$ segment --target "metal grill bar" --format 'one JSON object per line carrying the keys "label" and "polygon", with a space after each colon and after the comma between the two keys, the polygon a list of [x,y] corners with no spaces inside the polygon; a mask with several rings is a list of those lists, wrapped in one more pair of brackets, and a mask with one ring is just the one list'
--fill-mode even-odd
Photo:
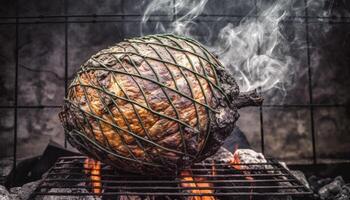
{"label": "metal grill bar", "polygon": [[[144,189],[151,190],[176,190],[183,189],[183,187],[164,187],[160,186],[154,187],[146,187],[148,186],[142,187],[132,186],[126,187],[128,186],[117,187],[109,186],[106,186],[102,187],[90,187],[90,189],[94,188],[107,189],[111,189],[140,190],[146,190]],[[303,186],[236,186],[235,189],[288,189],[303,188]],[[212,187],[199,187],[201,188],[193,187],[186,187],[186,189],[195,189],[199,190],[214,189],[232,189],[232,187],[226,186],[216,186]],[[85,186],[68,186],[70,187],[64,186],[58,186],[55,188],[88,188]],[[42,188],[49,188],[52,186],[42,186]]]}
{"label": "metal grill bar", "polygon": [[[258,163],[236,164],[247,169],[236,170],[228,163],[219,162],[215,163],[204,162],[195,164],[189,169],[193,175],[180,175],[176,177],[166,175],[154,177],[128,173],[116,170],[105,164],[101,164],[101,181],[92,181],[89,176],[98,176],[82,166],[87,157],[83,156],[61,157],[39,185],[31,197],[47,195],[54,196],[86,196],[97,195],[92,192],[95,189],[101,189],[101,196],[104,197],[121,196],[119,195],[156,196],[176,197],[185,196],[279,196],[306,196],[313,193],[285,168],[280,164],[274,160],[270,159],[265,163]],[[195,184],[202,183],[209,183],[202,187],[194,187],[197,185],[192,185],[184,187],[182,183],[191,183]],[[249,167],[257,167],[269,166],[266,170],[251,169]],[[93,182],[101,182],[100,186],[92,186]],[[193,179],[185,181],[184,177],[192,177]],[[64,189],[71,191],[77,190],[79,192],[64,192]],[[195,190],[200,193],[191,193],[190,190]],[[213,167],[216,169],[213,175]],[[213,191],[213,193],[208,193],[208,191]]]}
{"label": "metal grill bar", "polygon": [[[209,193],[201,193],[197,194],[189,193],[183,194],[185,193],[178,193],[152,192],[107,192],[102,195],[107,196],[126,195],[147,196],[213,196],[213,194]],[[268,192],[264,193],[252,192],[236,192],[228,193],[230,192],[226,193],[215,193],[214,196],[297,196],[294,192],[290,192],[278,193]],[[35,194],[40,195],[62,196],[82,196],[95,195],[95,194],[91,192],[83,193],[74,193],[74,195],[65,193],[54,192],[47,194],[49,193],[42,192],[38,192]],[[301,195],[310,195],[310,193],[306,192],[302,192],[298,193],[299,197]],[[196,189],[199,190],[201,189]]]}
{"label": "metal grill bar", "polygon": [[[280,108],[295,108],[302,107],[300,108],[319,107],[339,107],[348,108],[349,106],[350,105],[342,104],[285,104],[277,105],[263,104],[261,107]],[[62,106],[58,105],[38,105],[34,106],[28,105],[24,105],[22,106],[20,105],[16,107],[18,108],[31,109],[36,109],[55,108],[62,108]],[[5,109],[14,108],[17,106],[13,106],[9,105],[10,106],[0,106],[0,109]],[[254,107],[259,107],[261,106],[251,106]]]}

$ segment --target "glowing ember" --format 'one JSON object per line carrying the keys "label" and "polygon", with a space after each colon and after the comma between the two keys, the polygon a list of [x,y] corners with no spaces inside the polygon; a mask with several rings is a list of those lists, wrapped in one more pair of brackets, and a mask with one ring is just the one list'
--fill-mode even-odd
{"label": "glowing ember", "polygon": [[[196,194],[212,194],[215,192],[211,189],[207,189],[209,187],[213,187],[213,184],[204,182],[206,179],[203,177],[193,177],[192,172],[191,170],[183,170],[181,173],[182,181],[188,181],[184,183],[181,183],[181,186],[185,188],[192,188],[188,190],[191,192],[189,193]],[[213,196],[191,196],[187,199],[190,200],[214,200],[217,199]],[[217,173],[215,172],[213,171],[213,173]],[[201,188],[205,188],[205,189],[201,189]],[[192,189],[195,188],[197,189]]]}
{"label": "glowing ember", "polygon": [[232,167],[238,170],[241,170],[240,160],[238,154],[234,154],[232,159],[231,159],[230,163]]}
{"label": "glowing ember", "polygon": [[99,195],[101,194],[101,185],[102,187],[101,180],[101,165],[100,161],[96,161],[92,159],[88,158],[84,161],[84,170],[86,174],[90,174],[90,177],[92,185],[92,190],[94,194]]}
{"label": "glowing ember", "polygon": [[213,162],[212,160],[212,175],[215,176],[217,175],[215,164],[214,160]]}

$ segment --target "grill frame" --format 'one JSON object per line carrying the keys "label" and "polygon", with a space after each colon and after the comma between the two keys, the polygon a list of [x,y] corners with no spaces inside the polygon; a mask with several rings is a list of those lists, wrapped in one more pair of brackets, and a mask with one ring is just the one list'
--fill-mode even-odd
{"label": "grill frame", "polygon": [[[237,164],[242,166],[255,165],[253,166],[264,165],[272,166],[273,170],[267,169],[263,170],[257,169],[233,169],[228,163],[216,162],[204,162],[195,164],[191,170],[193,177],[205,177],[209,179],[202,181],[195,180],[193,181],[185,181],[181,180],[181,176],[176,177],[164,175],[155,177],[132,174],[114,169],[107,165],[102,163],[101,166],[102,197],[108,197],[121,195],[130,196],[148,196],[165,197],[169,198],[174,197],[203,196],[228,197],[257,197],[278,196],[307,197],[314,193],[308,188],[287,169],[274,159],[268,159],[267,163],[253,163]],[[88,170],[82,166],[80,167],[76,165],[83,165],[86,156],[70,156],[59,158],[55,164],[42,179],[35,190],[31,195],[30,199],[34,199],[39,196],[49,195],[52,196],[90,196],[95,195],[92,191],[90,176],[83,171]],[[246,184],[250,184],[250,186],[242,185],[202,187],[199,190],[211,189],[220,190],[220,192],[195,194],[187,191],[195,188],[187,187],[182,187],[180,183],[216,183],[221,184],[225,183]],[[84,189],[89,192],[53,192],[44,190],[56,188]],[[86,177],[85,179],[77,178],[51,178],[55,176],[79,176]],[[243,172],[254,171],[260,172],[267,171],[264,173],[247,175],[242,173],[238,174],[239,171]],[[259,185],[267,183],[280,183],[282,182],[291,184],[287,186],[275,185]],[[216,175],[209,174],[214,163],[216,170]],[[85,183],[85,185],[65,186],[68,183]],[[139,184],[145,185],[149,183],[160,184],[152,186],[135,186]],[[273,189],[286,189],[294,191],[284,191],[276,190],[275,192],[269,191]],[[174,184],[179,187],[162,186],[165,184]],[[254,180],[245,179],[249,176],[256,177]],[[276,174],[266,173],[269,171],[274,171],[279,172]],[[65,170],[79,170],[76,172],[65,172]],[[105,186],[108,184],[118,184],[118,186]],[[132,192],[132,190],[141,190],[141,192]],[[107,177],[118,180],[108,180]],[[206,174],[201,174],[197,172],[206,172]],[[222,172],[230,172],[228,175]],[[107,191],[113,189],[112,193]],[[226,190],[232,190],[230,193]],[[48,185],[49,184],[54,184],[54,186]],[[281,179],[273,179],[279,177]],[[251,190],[249,191],[241,191],[243,190]],[[264,179],[257,179],[264,177]],[[258,191],[252,191],[253,189]],[[130,186],[126,185],[133,184]]]}

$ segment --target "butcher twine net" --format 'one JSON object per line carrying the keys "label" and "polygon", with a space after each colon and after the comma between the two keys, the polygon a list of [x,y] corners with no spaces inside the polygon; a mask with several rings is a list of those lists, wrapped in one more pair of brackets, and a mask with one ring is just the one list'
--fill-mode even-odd
{"label": "butcher twine net", "polygon": [[[175,66],[183,73],[185,71],[192,73],[199,83],[199,78],[204,79],[209,86],[211,94],[216,98],[221,95],[228,102],[228,99],[220,86],[219,80],[216,73],[217,68],[222,67],[213,55],[204,48],[196,41],[191,39],[173,35],[167,34],[165,35],[156,35],[146,36],[135,39],[127,39],[124,41],[131,45],[136,44],[142,44],[161,47],[169,53],[169,49],[183,52],[191,66],[189,68],[177,63],[176,59],[172,58],[173,62],[163,60],[157,51],[157,48],[152,48],[158,57],[145,56],[136,48],[131,52],[104,52],[111,56],[120,64],[122,63],[117,55],[122,54],[126,56],[135,55],[141,58],[146,63],[155,75],[155,79],[144,76],[142,76],[134,62],[131,62],[134,68],[136,73],[128,72],[125,68],[121,70],[109,67],[94,57],[90,58],[99,64],[94,66],[86,66],[82,65],[71,85],[69,86],[68,91],[78,85],[83,88],[84,94],[90,111],[86,111],[70,99],[70,93],[68,92],[63,111],[59,115],[64,127],[68,141],[81,151],[95,158],[108,163],[120,163],[116,165],[126,167],[124,161],[128,161],[129,163],[147,167],[155,170],[160,169],[164,169],[165,166],[169,166],[169,163],[164,164],[161,162],[154,163],[151,159],[145,160],[133,155],[128,145],[124,144],[130,154],[126,156],[119,153],[109,145],[103,145],[93,137],[90,138],[83,127],[92,126],[88,119],[94,118],[94,119],[100,127],[100,131],[104,134],[100,123],[107,123],[115,130],[115,134],[122,132],[127,133],[135,138],[137,145],[147,153],[146,147],[155,146],[163,150],[175,153],[182,156],[184,160],[195,161],[197,155],[189,155],[185,144],[181,151],[162,146],[151,140],[145,127],[143,122],[135,108],[137,106],[147,110],[153,114],[157,115],[161,118],[165,118],[177,123],[180,131],[182,143],[186,143],[184,135],[184,128],[192,130],[196,128],[189,125],[179,118],[177,109],[173,104],[166,90],[172,91],[184,97],[192,102],[198,118],[198,106],[204,106],[207,120],[206,131],[203,136],[207,139],[211,131],[210,122],[212,115],[218,112],[215,108],[211,107],[208,102],[206,93],[200,83],[201,91],[204,97],[204,104],[194,98],[191,84],[188,84],[192,95],[187,95],[183,92],[163,84],[152,66],[147,62],[152,61],[162,62],[165,66],[170,65]],[[93,88],[100,94],[109,95],[116,107],[118,106],[115,100],[121,100],[131,104],[138,121],[141,125],[147,137],[140,136],[132,131],[119,126],[115,122],[107,121],[96,114],[92,110],[86,90],[88,88]],[[94,84],[85,84],[80,80],[80,76],[87,72],[102,70],[113,76],[120,74],[130,76],[137,85],[143,96],[146,102],[146,106],[130,99],[124,90],[124,96],[117,96],[103,86]],[[145,94],[138,82],[134,79],[142,79],[156,84],[159,86],[177,115],[176,117],[166,115],[151,108],[147,103]],[[84,119],[83,125],[81,120],[75,120],[65,112],[71,108],[78,110]],[[195,70],[191,60],[187,55],[191,55],[197,57],[200,62],[202,73],[199,73]],[[192,51],[185,49],[176,42],[180,40],[192,45],[201,50],[200,54],[192,46]],[[214,74],[215,81],[210,80],[203,64],[202,60],[207,62]],[[171,41],[177,46],[172,46],[163,42],[162,39],[166,39]],[[107,112],[113,117],[112,112],[108,106],[104,105]],[[198,156],[206,145],[204,144],[198,152]],[[176,82],[172,74],[170,69],[167,69],[175,82]],[[130,126],[129,120],[124,120],[128,127]],[[187,83],[190,81],[183,75]],[[74,125],[67,123],[67,121],[73,122]],[[118,85],[122,91],[122,86]],[[215,95],[218,91],[220,95]],[[103,54],[103,52],[97,55]],[[177,166],[173,166],[172,169]]]}

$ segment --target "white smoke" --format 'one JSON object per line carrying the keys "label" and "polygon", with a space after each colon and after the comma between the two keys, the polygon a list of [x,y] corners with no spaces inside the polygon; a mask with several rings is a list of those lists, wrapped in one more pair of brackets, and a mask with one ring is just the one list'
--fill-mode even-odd
{"label": "white smoke", "polygon": [[[168,24],[164,22],[157,22],[156,27],[156,33],[171,33],[188,36],[197,39],[209,48],[209,50],[218,56],[223,65],[231,70],[240,86],[241,91],[247,91],[257,89],[264,92],[273,88],[278,88],[284,97],[287,91],[286,87],[291,87],[293,84],[293,77],[296,70],[296,60],[291,56],[290,43],[286,39],[282,33],[281,23],[286,17],[291,7],[292,1],[280,1],[258,13],[250,12],[257,16],[248,16],[241,20],[238,25],[229,23],[220,30],[213,30],[208,27],[208,33],[206,38],[197,38],[195,29],[199,27],[195,20],[204,12],[208,0],[152,0],[145,11],[142,19],[141,30],[147,27],[147,23],[152,15],[162,14],[167,13],[169,16],[174,17],[174,21]],[[209,41],[214,34],[217,34],[215,41]]]}
{"label": "white smoke", "polygon": [[[148,5],[146,9],[142,18],[142,25],[145,25],[151,16],[157,14],[166,14],[173,17],[178,16],[170,25],[167,29],[162,22],[158,22],[156,29],[161,33],[165,32],[177,34],[182,35],[192,36],[190,32],[195,19],[202,13],[206,5],[208,0],[152,0]],[[141,26],[141,32],[143,27]]]}

